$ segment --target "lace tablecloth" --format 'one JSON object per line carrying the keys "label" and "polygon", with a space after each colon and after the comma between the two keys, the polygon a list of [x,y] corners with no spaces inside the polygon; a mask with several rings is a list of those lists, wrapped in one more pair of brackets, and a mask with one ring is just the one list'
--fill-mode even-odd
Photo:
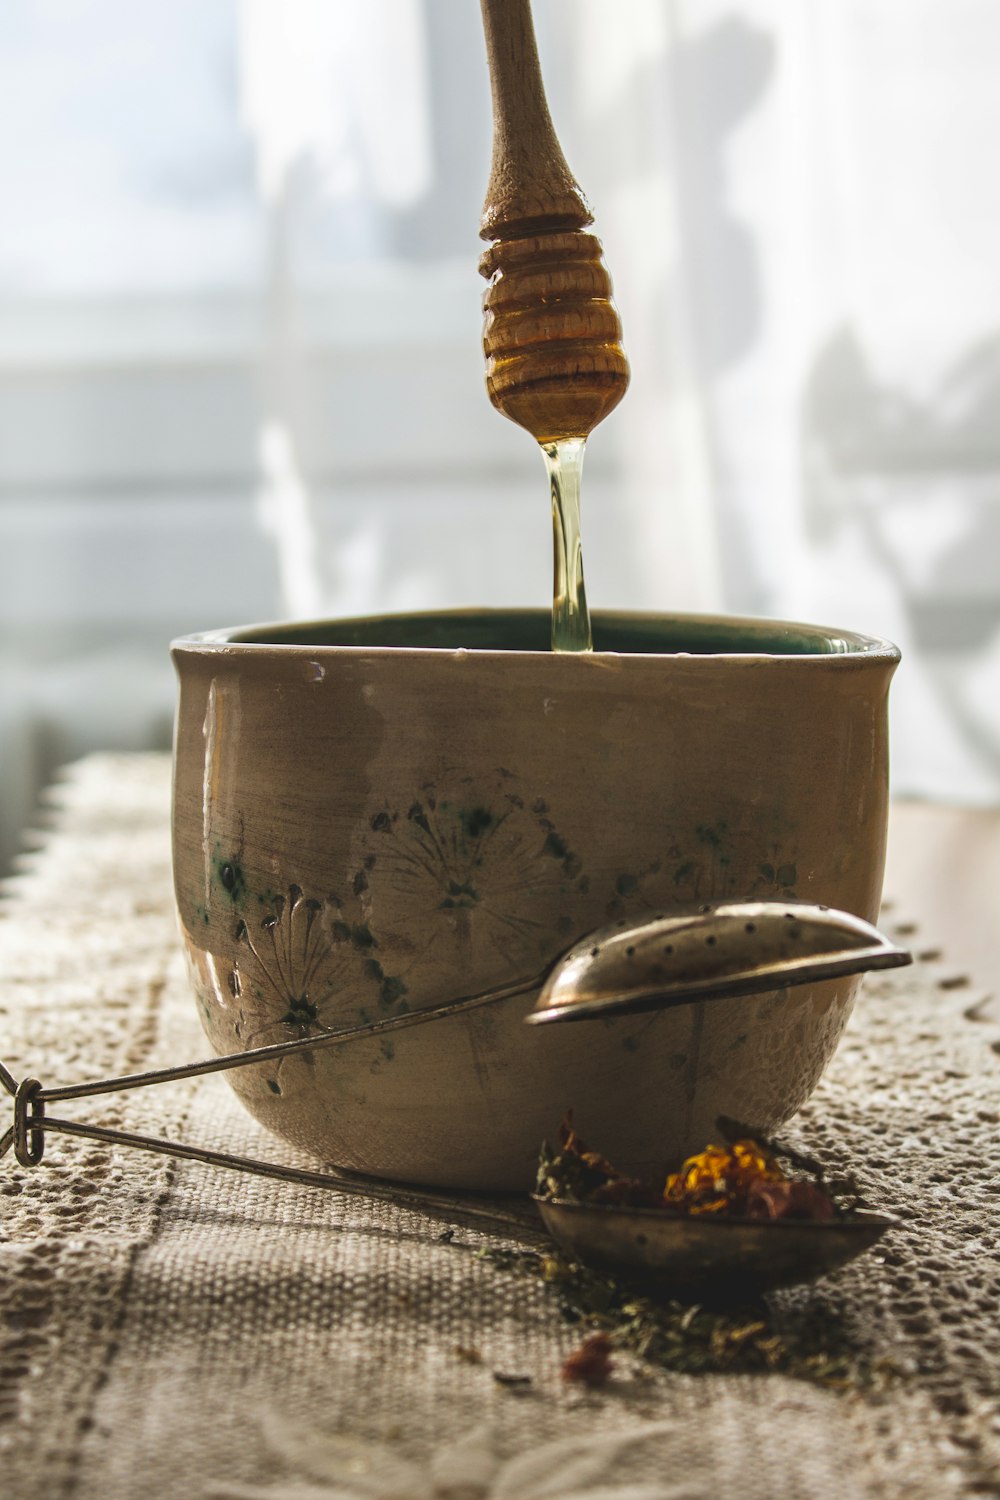
{"label": "lace tablecloth", "polygon": [[[811,1289],[786,1294],[785,1318],[818,1320],[897,1372],[887,1382],[840,1392],[783,1375],[671,1374],[625,1357],[601,1390],[566,1385],[560,1365],[581,1339],[542,1280],[509,1275],[468,1247],[501,1242],[462,1228],[455,1244],[441,1238],[441,1221],[393,1206],[55,1137],[37,1170],[0,1162],[0,1491],[14,1500],[93,1500],[132,1496],[395,1497],[462,1500],[657,1500],[752,1500],[1000,1495],[1000,1235],[1000,1065],[998,1031],[941,966],[930,961],[869,981],[834,1066],[792,1134],[835,1167],[854,1165],[870,1199],[902,1220],[878,1251]],[[30,1073],[51,1084],[191,1059],[205,1052],[181,966],[169,886],[168,767],[163,757],[99,757],[77,764],[53,795],[51,827],[0,906],[0,1055],[17,1078]],[[255,1155],[283,1155],[244,1114],[220,1078],[76,1105],[78,1116]]]}

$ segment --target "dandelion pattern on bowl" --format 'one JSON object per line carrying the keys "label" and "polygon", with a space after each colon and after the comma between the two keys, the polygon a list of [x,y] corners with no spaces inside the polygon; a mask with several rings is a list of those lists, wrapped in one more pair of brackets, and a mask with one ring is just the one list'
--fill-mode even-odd
{"label": "dandelion pattern on bowl", "polygon": [[[447,963],[458,974],[470,949],[492,953],[500,978],[529,974],[593,924],[609,919],[634,920],[649,912],[726,898],[794,897],[797,874],[793,842],[779,836],[751,849],[738,819],[723,816],[681,834],[666,830],[662,855],[637,868],[603,872],[595,879],[561,833],[546,801],[527,791],[512,772],[498,767],[492,784],[453,771],[421,786],[415,795],[383,803],[365,816],[343,894],[316,896],[294,882],[282,894],[252,889],[240,860],[217,845],[213,866],[217,901],[229,926],[229,956],[219,955],[208,993],[203,993],[203,1011],[217,1044],[252,1047],[404,1011],[413,991],[421,1004],[429,972]],[[228,1036],[218,1037],[218,1014],[220,1000],[228,1021]],[[391,1059],[393,1043],[386,1038],[382,1055]]]}
{"label": "dandelion pattern on bowl", "polygon": [[553,939],[575,935],[575,912],[591,885],[581,860],[561,834],[544,799],[527,794],[513,773],[498,767],[493,784],[484,786],[482,778],[452,772],[422,786],[411,800],[383,804],[369,818],[362,842],[374,919],[393,934],[394,942],[428,948],[443,943],[467,949],[474,941],[513,965],[551,954]]}
{"label": "dandelion pattern on bowl", "polygon": [[[399,975],[386,973],[378,954],[379,944],[356,900],[346,904],[332,895],[320,900],[293,883],[284,895],[270,895],[251,901],[245,889],[239,905],[245,914],[237,917],[232,929],[232,955],[214,962],[210,976],[195,975],[195,982],[204,991],[206,978],[220,1005],[203,1007],[214,1044],[249,1049],[407,1010],[407,985]],[[281,1096],[281,1072],[290,1059],[278,1061],[267,1081],[271,1093]],[[295,1062],[310,1069],[315,1064],[314,1053],[302,1053]],[[229,1035],[220,1036],[222,1015]],[[391,1043],[385,1039],[385,1055],[391,1055]],[[219,983],[219,968],[225,971],[224,983]]]}

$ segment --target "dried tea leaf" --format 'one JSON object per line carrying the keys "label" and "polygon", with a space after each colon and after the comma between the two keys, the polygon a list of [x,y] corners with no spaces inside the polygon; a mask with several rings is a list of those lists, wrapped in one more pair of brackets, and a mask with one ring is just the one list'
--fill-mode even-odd
{"label": "dried tea leaf", "polygon": [[607,1337],[611,1351],[628,1351],[653,1366],[675,1373],[700,1374],[776,1372],[836,1390],[861,1389],[885,1385],[895,1374],[881,1362],[873,1366],[859,1349],[847,1342],[842,1329],[835,1323],[824,1324],[821,1318],[782,1320],[780,1330],[771,1306],[763,1301],[747,1308],[693,1306],[637,1294],[634,1285],[564,1258],[561,1254],[482,1249],[476,1256],[507,1272],[540,1279],[558,1296],[563,1316]]}
{"label": "dried tea leaf", "polygon": [[576,1200],[632,1206],[654,1206],[658,1195],[650,1186],[619,1172],[605,1157],[587,1147],[573,1128],[571,1111],[564,1119],[558,1133],[558,1148],[554,1151],[547,1142],[542,1145],[535,1191],[543,1196],[568,1197]]}

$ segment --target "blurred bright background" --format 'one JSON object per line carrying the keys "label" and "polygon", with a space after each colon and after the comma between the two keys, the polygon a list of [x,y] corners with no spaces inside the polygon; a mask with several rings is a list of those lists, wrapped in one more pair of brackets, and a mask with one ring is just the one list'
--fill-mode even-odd
{"label": "blurred bright background", "polygon": [[[550,594],[550,522],[542,463],[527,436],[492,412],[482,388],[477,229],[489,158],[489,92],[478,0],[2,0],[0,41],[0,866],[8,859],[53,767],[90,749],[167,746],[175,692],[166,643],[187,630],[273,618],[458,604],[545,604]],[[534,0],[550,107],[572,168],[595,206],[634,371],[630,395],[590,443],[584,497],[585,555],[591,604],[793,616],[889,635],[905,652],[893,691],[896,793],[978,802],[1000,802],[1000,136],[1000,7],[987,0]]]}

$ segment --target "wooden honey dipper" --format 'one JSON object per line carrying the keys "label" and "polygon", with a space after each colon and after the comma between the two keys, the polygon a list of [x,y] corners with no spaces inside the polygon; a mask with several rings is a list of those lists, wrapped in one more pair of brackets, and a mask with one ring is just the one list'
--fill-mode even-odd
{"label": "wooden honey dipper", "polygon": [[629,382],[629,368],[599,239],[583,230],[594,221],[592,210],[569,169],[554,130],[545,96],[528,0],[481,0],[491,80],[494,127],[492,167],[479,232],[491,242],[478,267],[489,283],[483,300],[487,390],[493,406],[536,438],[543,451],[549,475],[554,531],[553,650],[590,651],[592,640],[583,579],[579,495],[585,441],[591,432],[620,401]]}
{"label": "wooden honey dipper", "polygon": [[528,0],[481,0],[491,80],[494,126],[492,165],[481,222],[481,237],[493,241],[480,259],[480,271],[490,282],[484,297],[484,342],[489,397],[496,408],[545,445],[567,438],[584,439],[623,397],[629,381],[629,368],[599,239],[583,230],[594,221],[592,210],[569,169],[553,127],[545,96]]}

